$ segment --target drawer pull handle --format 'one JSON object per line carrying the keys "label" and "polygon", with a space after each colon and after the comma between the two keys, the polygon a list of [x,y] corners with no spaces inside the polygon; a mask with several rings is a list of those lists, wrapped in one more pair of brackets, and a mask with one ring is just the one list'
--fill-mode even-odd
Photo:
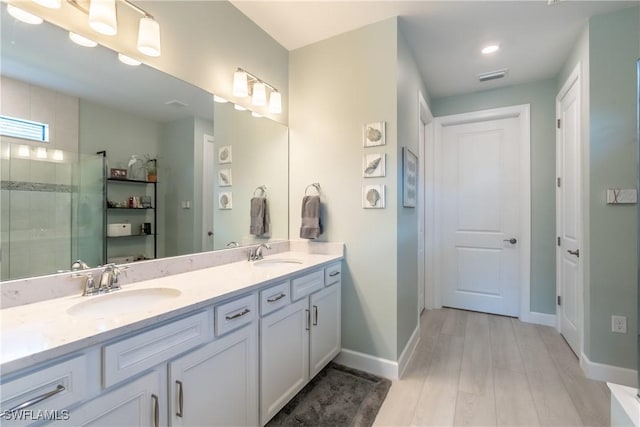
{"label": "drawer pull handle", "polygon": [[316,326],[318,325],[318,307],[314,305],[313,307],[314,311],[314,321],[313,325]]}
{"label": "drawer pull handle", "polygon": [[8,410],[8,412],[17,412],[28,407],[32,406],[49,398],[67,389],[61,385],[57,385],[56,389],[45,393],[32,399],[18,405]]}
{"label": "drawer pull handle", "polygon": [[330,277],[334,277],[340,274],[340,271],[335,271],[329,274]]}
{"label": "drawer pull handle", "polygon": [[306,316],[306,323],[305,330],[310,330],[310,310],[306,309],[305,308]]}
{"label": "drawer pull handle", "polygon": [[159,427],[159,407],[158,396],[152,393],[151,397],[153,401],[154,405],[154,427]]}
{"label": "drawer pull handle", "polygon": [[272,298],[268,298],[266,301],[271,303],[280,300],[286,296],[286,294],[282,293],[281,293],[277,296]]}
{"label": "drawer pull handle", "polygon": [[184,399],[183,392],[183,383],[180,381],[176,380],[176,384],[179,386],[178,397],[178,411],[176,412],[176,416],[182,418],[183,416],[183,397]]}
{"label": "drawer pull handle", "polygon": [[250,313],[250,309],[246,309],[241,312],[235,314],[231,316],[225,316],[226,320],[233,320],[241,317],[246,315]]}

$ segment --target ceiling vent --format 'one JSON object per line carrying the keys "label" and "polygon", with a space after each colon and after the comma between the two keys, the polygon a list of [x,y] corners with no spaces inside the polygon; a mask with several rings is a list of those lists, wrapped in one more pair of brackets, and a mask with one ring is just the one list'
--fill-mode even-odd
{"label": "ceiling vent", "polygon": [[478,75],[478,79],[480,82],[484,82],[503,78],[505,77],[507,73],[507,69],[501,69],[503,70],[498,70],[490,72],[484,73]]}

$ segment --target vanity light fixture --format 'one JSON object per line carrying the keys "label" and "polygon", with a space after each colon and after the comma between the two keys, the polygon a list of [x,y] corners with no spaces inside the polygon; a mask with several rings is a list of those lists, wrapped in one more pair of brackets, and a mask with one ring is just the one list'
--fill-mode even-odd
{"label": "vanity light fixture", "polygon": [[252,95],[252,104],[258,106],[266,106],[268,98],[269,112],[276,114],[282,113],[282,100],[281,95],[275,87],[264,81],[252,74],[241,68],[239,68],[234,72],[233,87],[233,95],[240,98],[246,97]]}
{"label": "vanity light fixture", "polygon": [[[161,55],[160,28],[159,24],[154,17],[144,10],[127,0],[90,0],[88,10],[81,2],[81,0],[66,0],[68,3],[89,16],[89,24],[92,29],[102,34],[109,35],[116,35],[118,30],[117,27],[117,3],[124,4],[138,13],[143,16],[139,19],[138,35],[136,46],[139,51],[148,56],[156,57]],[[33,0],[52,2],[53,0]]]}
{"label": "vanity light fixture", "polygon": [[481,53],[485,55],[491,54],[496,52],[500,49],[499,45],[495,44],[493,45],[488,45],[483,48],[482,47]]}
{"label": "vanity light fixture", "polygon": [[119,61],[127,65],[133,66],[137,66],[141,65],[141,62],[128,56],[121,53],[118,53],[118,57]]}
{"label": "vanity light fixture", "polygon": [[60,150],[54,150],[52,158],[53,158],[53,160],[61,161],[64,159],[63,152]]}
{"label": "vanity light fixture", "polygon": [[42,18],[25,11],[24,10],[10,4],[7,4],[7,10],[10,15],[16,19],[20,21],[28,24],[37,25],[43,22]]}
{"label": "vanity light fixture", "polygon": [[30,155],[30,151],[28,146],[26,145],[21,145],[19,146],[18,155],[21,157],[29,157]]}
{"label": "vanity light fixture", "polygon": [[78,34],[73,32],[69,32],[69,38],[75,43],[81,46],[86,47],[96,47],[98,43],[94,41]]}
{"label": "vanity light fixture", "polygon": [[214,98],[214,102],[219,103],[226,103],[230,102],[226,99],[217,95],[214,95],[213,100]]}
{"label": "vanity light fixture", "polygon": [[46,159],[47,157],[47,149],[43,147],[38,147],[36,151],[36,157],[40,159]]}

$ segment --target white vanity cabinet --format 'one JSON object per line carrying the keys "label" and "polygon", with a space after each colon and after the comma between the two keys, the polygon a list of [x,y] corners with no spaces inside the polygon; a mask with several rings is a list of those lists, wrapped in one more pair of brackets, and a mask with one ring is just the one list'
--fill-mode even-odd
{"label": "white vanity cabinet", "polygon": [[257,344],[258,323],[251,320],[255,317],[255,295],[251,295],[216,308],[216,320],[222,315],[223,323],[215,326],[218,331],[231,332],[209,343],[202,347],[172,361],[168,364],[169,388],[169,417],[171,426],[253,426],[258,424],[258,355]]}
{"label": "white vanity cabinet", "polygon": [[[291,280],[291,297],[293,302],[274,312],[270,312],[260,320],[260,417],[261,425],[265,424],[329,362],[341,351],[340,319],[341,307],[341,276],[340,263],[335,263],[323,270],[319,270]],[[331,280],[326,280],[328,268],[337,273],[331,276]],[[276,295],[282,295],[285,291],[277,290]]]}
{"label": "white vanity cabinet", "polygon": [[133,381],[113,390],[107,392],[75,409],[71,409],[68,414],[68,420],[59,420],[51,425],[68,426],[141,426],[158,427],[166,424],[166,415],[163,411],[166,394],[166,388],[164,384],[164,376],[159,370],[154,370]]}

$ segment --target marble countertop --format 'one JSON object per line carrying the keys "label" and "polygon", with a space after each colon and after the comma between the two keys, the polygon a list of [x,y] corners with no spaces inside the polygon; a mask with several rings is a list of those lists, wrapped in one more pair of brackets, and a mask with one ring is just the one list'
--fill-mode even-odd
{"label": "marble countertop", "polygon": [[290,251],[264,258],[293,258],[301,260],[301,264],[283,264],[266,268],[254,266],[252,262],[242,261],[125,285],[120,292],[137,289],[154,288],[173,288],[181,291],[179,296],[155,303],[151,306],[142,306],[134,312],[116,316],[90,318],[68,314],[67,310],[77,304],[90,298],[100,298],[104,295],[86,297],[77,295],[54,299],[0,310],[0,371],[5,375],[69,353],[89,347],[160,322],[256,289],[320,267],[343,258],[343,254],[319,254]]}

